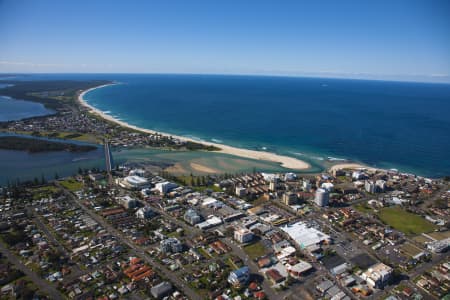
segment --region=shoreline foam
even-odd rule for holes
[[[118,83],[110,83],[85,90],[80,93],[78,97],[78,102],[83,106],[89,109],[93,113],[108,121],[118,124],[124,127],[151,134],[161,134],[174,137],[180,140],[198,143],[209,146],[214,146],[220,148],[221,150],[210,152],[214,152],[232,155],[245,158],[279,163],[282,167],[295,170],[306,170],[311,168],[310,164],[304,161],[292,157],[286,156],[264,151],[259,151],[240,148],[218,143],[214,143],[202,141],[198,141],[194,139],[143,128],[141,127],[135,126],[123,121],[117,119],[96,108],[88,103],[83,99],[84,95],[93,90],[104,87],[117,84]]]

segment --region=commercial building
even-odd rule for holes
[[[308,272],[311,270],[312,270],[312,265],[309,263],[305,261],[301,261],[294,265],[287,265],[287,270],[290,275],[294,277],[299,277]]]
[[[166,253],[178,253],[182,251],[183,249],[182,243],[177,239],[175,238],[167,238],[169,239],[162,240],[160,243],[160,248],[161,252]]]
[[[118,179],[117,182],[121,187],[128,189],[141,189],[146,188],[150,186],[150,183],[146,178],[134,175],[132,176],[128,176],[122,179]]]
[[[183,218],[184,218],[185,221],[190,224],[193,225],[200,223],[202,218],[201,217],[196,211],[192,209],[188,209],[185,213]]]
[[[330,243],[331,241],[330,236],[312,227],[309,227],[306,223],[300,222],[290,225],[284,226],[280,228],[285,232],[303,249],[308,248],[311,246],[319,245],[323,243]]]
[[[229,273],[228,281],[231,285],[236,286],[242,286],[248,282],[250,277],[250,271],[248,267],[246,266],[245,266],[241,268],[233,271]]]
[[[315,194],[315,200],[314,200],[317,206],[324,207],[328,205],[329,201],[329,192],[324,189],[318,188]]]
[[[249,230],[245,228],[240,228],[234,231],[234,239],[239,242],[242,243],[246,243],[250,242],[253,238],[253,233]]]
[[[386,187],[386,181],[382,180],[378,180],[375,182],[370,180],[366,180],[364,186],[366,191],[370,193],[380,193],[385,191]]]
[[[200,229],[204,230],[212,227],[217,226],[223,223],[222,219],[216,216],[210,215],[205,221],[194,225]]]
[[[148,219],[153,217],[154,215],[155,217],[155,212],[148,206],[144,206],[146,207],[139,208],[136,213],[136,217],[140,218],[141,219]]]
[[[119,204],[123,206],[124,208],[129,209],[135,208],[138,204],[138,201],[135,199],[127,195],[119,198],[118,199]]]
[[[247,193],[247,189],[243,187],[238,187],[240,186],[236,187],[235,192],[236,196],[241,197],[245,196]]]
[[[427,244],[427,248],[431,251],[435,253],[441,253],[446,251],[450,246],[450,238],[446,238],[448,239],[439,240],[431,242]]]
[[[296,204],[298,199],[297,194],[291,192],[287,192],[283,194],[282,199],[282,200],[285,205],[292,205]]]
[[[330,182],[324,182],[323,184],[322,182],[321,188],[329,192],[332,192],[334,188],[334,185]]]
[[[166,194],[168,193],[175,188],[179,186],[178,185],[174,183],[166,181],[164,182],[156,183],[155,185],[155,189],[159,191],[160,194]]]
[[[393,270],[392,268],[382,263],[379,263],[372,266],[360,276],[366,281],[369,286],[379,288],[383,288],[389,281],[392,278]]]
[[[153,297],[157,299],[161,299],[169,295],[172,291],[172,285],[168,282],[165,281],[151,288],[151,293]]]

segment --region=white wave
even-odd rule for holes
[[[331,161],[347,161],[347,159],[343,158],[329,157],[328,156],[328,160]]]
[[[219,139],[212,138],[211,141],[215,142],[216,143],[223,143],[223,141]]]
[[[111,111],[107,110],[102,112],[106,114],[111,114]]]
[[[260,148],[265,151],[266,149],[267,151],[267,147],[264,146]]]
[[[291,153],[298,156],[305,156],[305,154],[300,152],[289,152]]]
[[[311,158],[322,161],[325,159],[323,157],[315,156],[314,156]]]
[[[197,141],[202,142],[206,142],[200,138],[196,136],[190,135],[184,135],[184,137]]]

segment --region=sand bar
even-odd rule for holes
[[[135,130],[151,134],[155,134],[157,133],[173,137],[183,141],[189,141],[217,147],[221,149],[221,150],[215,152],[233,155],[235,156],[252,159],[280,163],[282,167],[297,170],[305,170],[311,167],[307,162],[292,157],[286,156],[264,151],[251,150],[247,149],[234,147],[227,145],[196,140],[189,138],[143,128],[132,125],[120,120],[115,119],[115,118],[88,104],[83,98],[86,93],[95,89],[117,84],[117,83],[109,84],[98,86],[81,92],[78,98],[79,103],[83,106],[87,108],[93,113],[103,118],[104,119]]]

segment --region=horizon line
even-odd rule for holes
[[[345,80],[372,81],[388,82],[411,83],[434,84],[450,85],[450,81],[428,81],[409,79],[393,79],[371,78],[349,76],[345,76],[345,74],[339,75],[340,74],[335,72],[336,76],[325,76],[310,74],[290,74],[268,73],[216,73],[210,72],[203,73],[185,72],[4,72],[0,71],[0,75],[8,75],[12,76],[17,75],[33,75],[37,74],[60,75],[72,75],[70,74],[86,75],[90,74],[95,75],[116,75],[114,74],[123,75],[187,75],[210,76],[231,76],[254,77],[260,77],[301,78],[322,79]],[[430,75],[408,75],[411,76],[422,76],[432,78],[436,78]],[[380,76],[382,75],[368,74],[366,76]],[[441,76],[441,78],[449,78],[450,76]],[[395,74],[390,76],[396,76]]]

